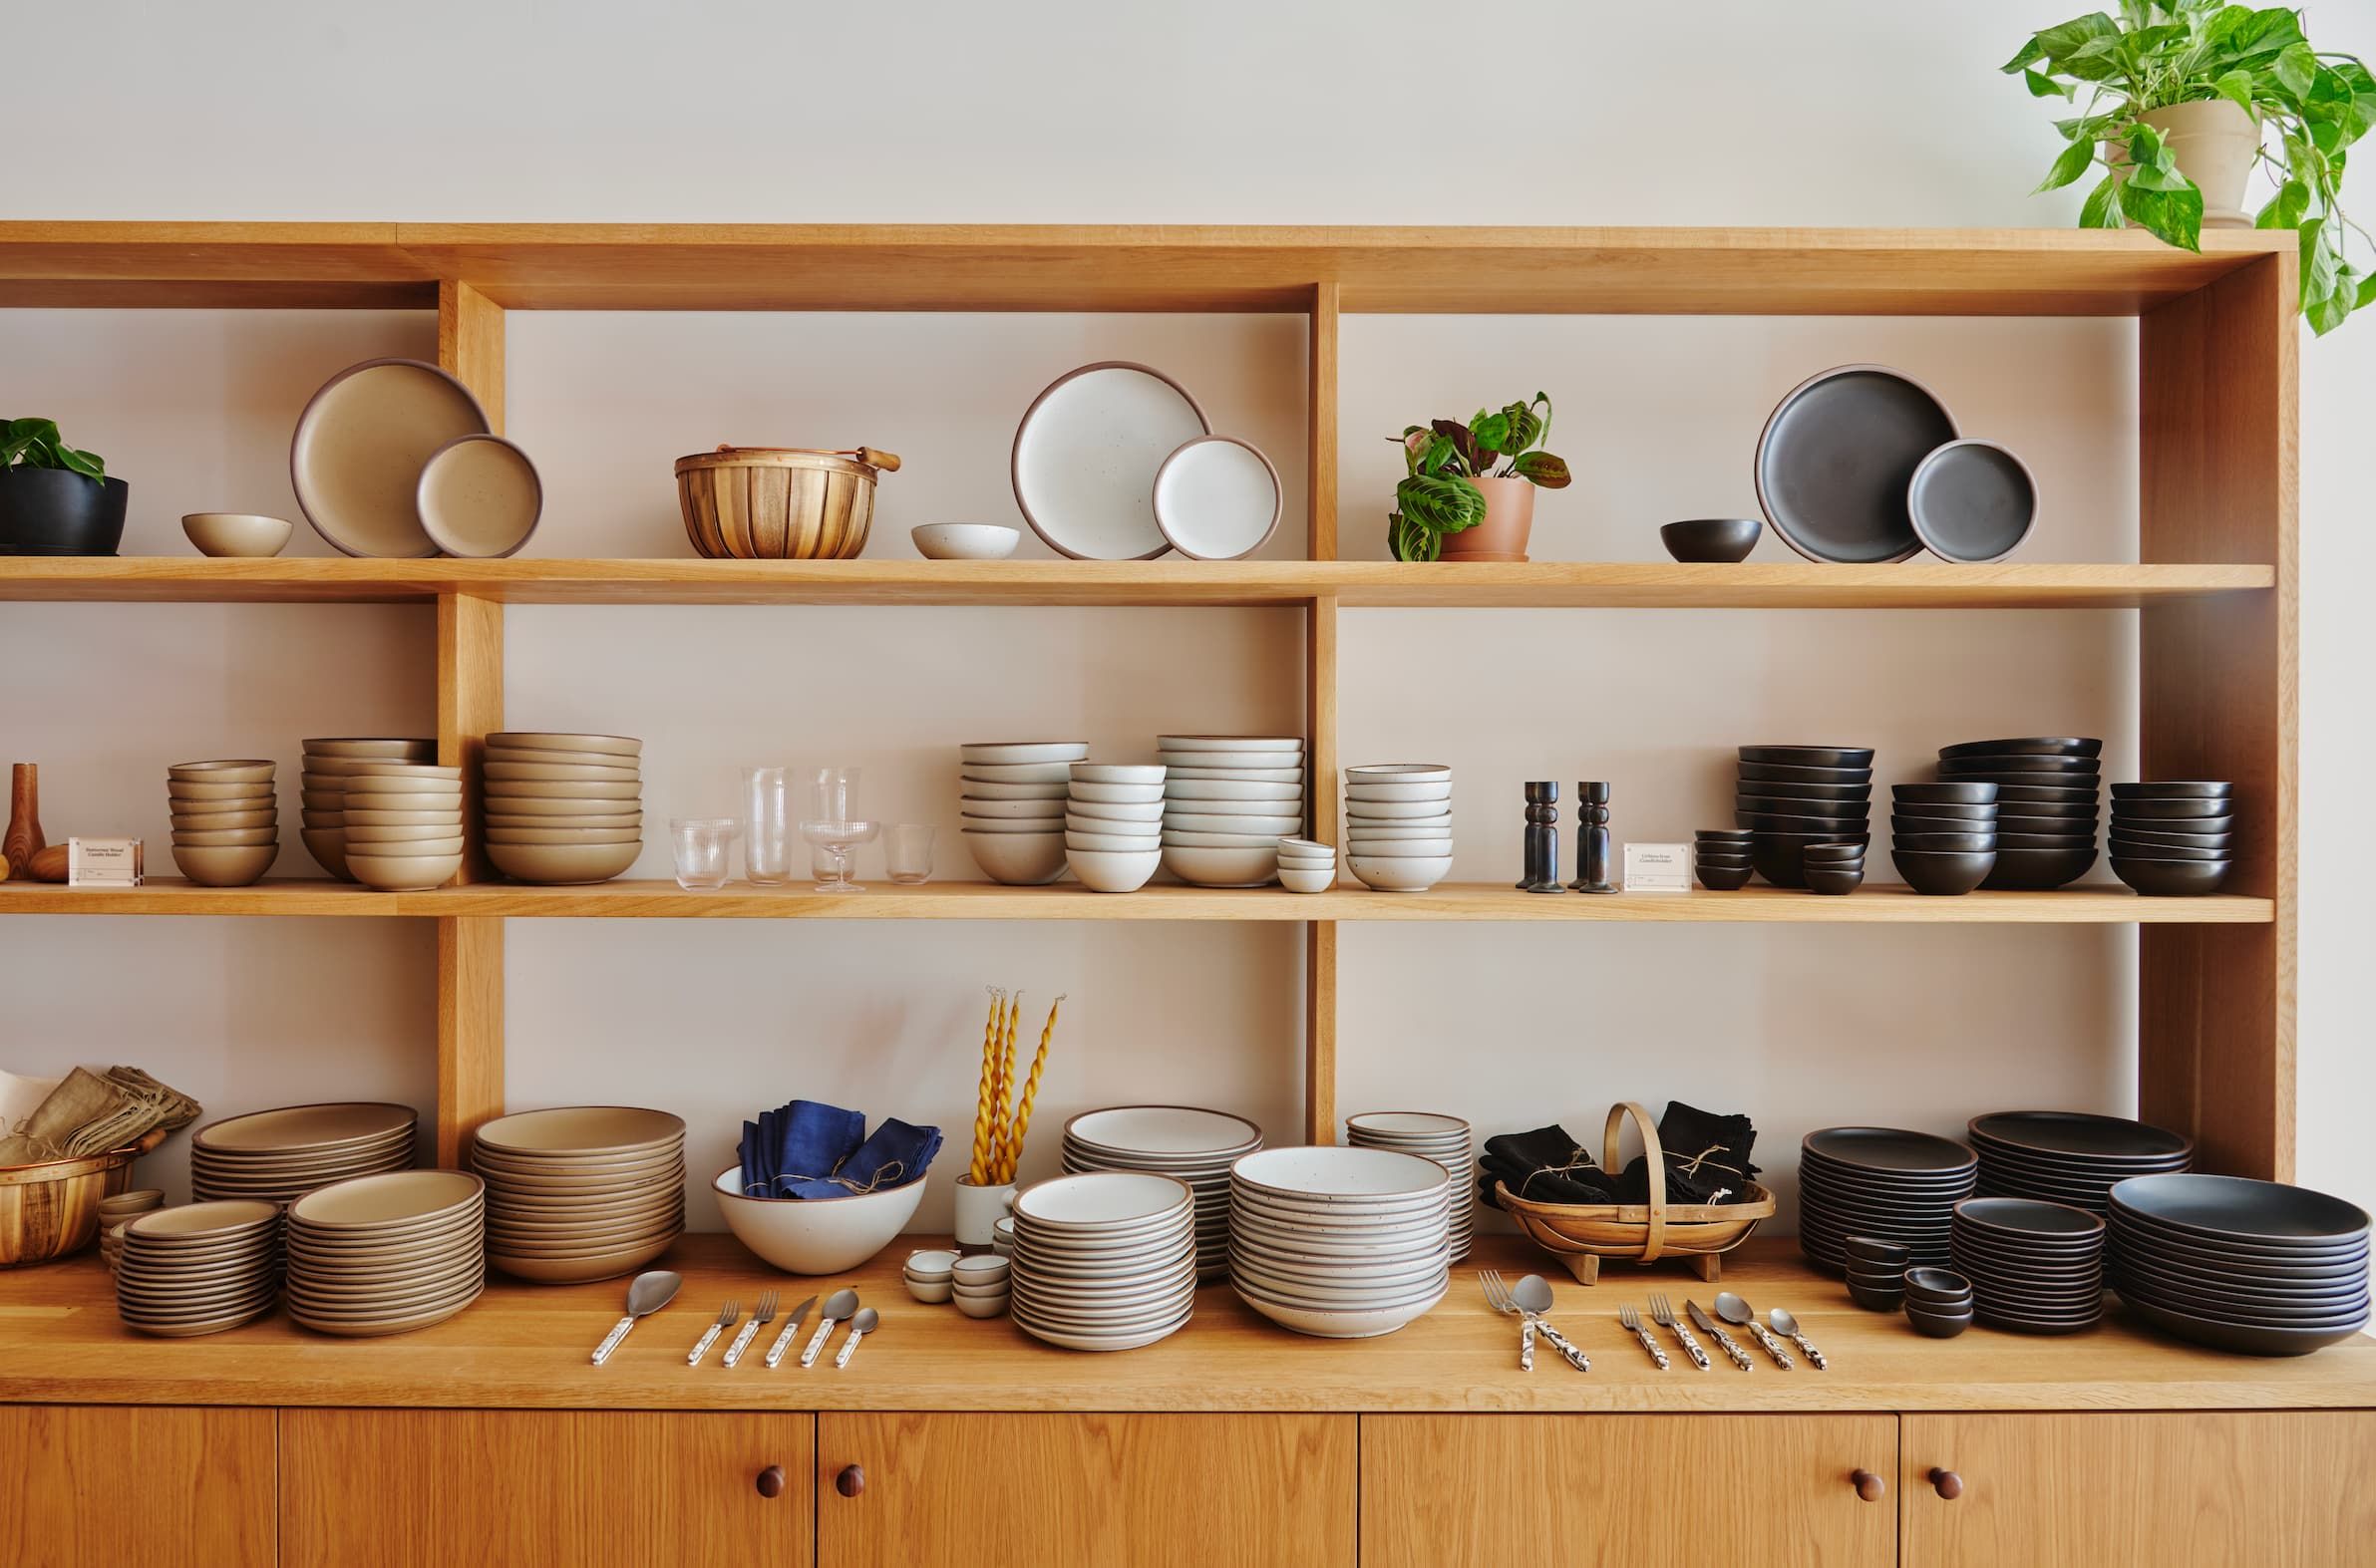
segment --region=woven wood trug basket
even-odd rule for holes
[[[1595,1283],[1602,1259],[1623,1260],[1645,1265],[1666,1258],[1684,1257],[1695,1264],[1702,1280],[1717,1279],[1720,1255],[1745,1241],[1760,1221],[1776,1212],[1773,1193],[1757,1183],[1748,1181],[1743,1202],[1717,1205],[1668,1205],[1665,1200],[1665,1165],[1655,1126],[1642,1105],[1624,1101],[1609,1109],[1604,1128],[1603,1167],[1613,1175],[1621,1168],[1620,1131],[1629,1114],[1639,1127],[1646,1157],[1650,1201],[1646,1204],[1548,1204],[1522,1199],[1498,1181],[1495,1188],[1501,1204],[1534,1243],[1551,1253],[1582,1283]]]
[[[835,452],[722,446],[714,452],[679,458],[674,467],[684,521],[694,549],[706,559],[849,559],[860,554],[869,532],[876,474],[898,469],[897,456],[867,448]]]

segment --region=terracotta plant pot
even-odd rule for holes
[[[1526,562],[1536,488],[1528,479],[1514,477],[1484,477],[1471,480],[1485,496],[1487,507],[1484,519],[1470,528],[1445,535],[1442,560]]]
[[[2202,190],[2205,200],[2204,227],[2250,227],[2253,219],[2242,207],[2246,184],[2260,141],[2260,127],[2241,107],[2225,99],[2212,99],[2148,112],[2139,118],[2166,138],[2182,172]],[[2111,161],[2117,167],[2126,163],[2125,154],[2116,153]]]

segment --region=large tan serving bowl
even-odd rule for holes
[[[692,545],[703,557],[746,559],[846,559],[859,556],[868,535],[877,474],[898,468],[897,457],[868,449],[841,452],[721,446],[717,451],[680,458],[674,466],[683,516]]]
[[[0,1268],[35,1264],[69,1256],[88,1246],[100,1234],[100,1200],[128,1190],[133,1162],[165,1141],[166,1129],[153,1129],[139,1143],[98,1155],[0,1168]]]

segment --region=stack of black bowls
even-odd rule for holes
[[[2225,1350],[2264,1355],[2297,1355],[2352,1337],[2369,1319],[2369,1214],[2340,1198],[2282,1183],[2192,1173],[2140,1177],[2120,1184],[2111,1193],[2112,1284],[2135,1317],[2179,1338]]]
[[[1919,894],[1958,895],[1978,887],[1994,866],[1998,839],[1998,785],[1990,783],[1957,782],[1894,785],[1890,824],[1892,860],[1909,887]]]
[[[2100,1217],[2067,1205],[2019,1198],[1975,1197],[1955,1205],[1950,1246],[1954,1270],[1970,1279],[1975,1295],[1975,1320],[1985,1327],[2048,1336],[2092,1328],[2102,1316],[2106,1222]]]
[[[2097,858],[2101,739],[2073,737],[2029,737],[1966,743],[1941,749],[1938,768],[1941,781],[1997,784],[1998,842],[1995,862],[1980,885],[1987,889],[2042,890],[2062,887],[2088,872]]]
[[[2217,891],[2231,865],[2233,833],[2232,786],[2228,782],[2194,782],[2115,784],[2110,834],[2111,866],[2119,879],[2143,895],[2188,897]]]
[[[1968,1124],[1969,1137],[1980,1161],[1978,1192],[1986,1196],[2020,1197],[2071,1205],[2099,1215],[2108,1211],[2110,1188],[2131,1177],[2187,1171],[2194,1151],[2193,1141],[2180,1133],[2132,1119],[2075,1111],[2004,1111],[1975,1116]]]
[[[1697,832],[1694,846],[1695,874],[1703,886],[1711,890],[1728,891],[1739,889],[1747,883],[1752,873],[1751,834],[1748,829],[1702,829]]]
[[[1869,843],[1869,809],[1873,753],[1870,748],[1776,745],[1740,747],[1735,825],[1751,831],[1751,858],[1757,873],[1774,886],[1797,888],[1806,887],[1802,853],[1808,844],[1853,843],[1862,847]]]
[[[1848,1237],[1899,1243],[1911,1265],[1946,1265],[1953,1206],[1972,1193],[1978,1165],[1972,1150],[1959,1142],[1913,1130],[1867,1126],[1820,1128],[1803,1138],[1800,1172],[1800,1236],[1803,1253],[1814,1263],[1844,1275],[1849,1264]]]

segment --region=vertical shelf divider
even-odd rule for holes
[[[1308,344],[1307,555],[1317,562],[1337,557],[1338,378],[1339,302],[1337,284],[1323,281],[1314,287]],[[1312,802],[1311,833],[1318,842],[1339,844],[1338,744],[1338,601],[1334,595],[1316,595],[1307,613],[1305,658],[1308,779]],[[1335,921],[1312,921],[1305,927],[1305,1131],[1308,1142],[1331,1145],[1337,1139],[1336,1094],[1339,938]]]

